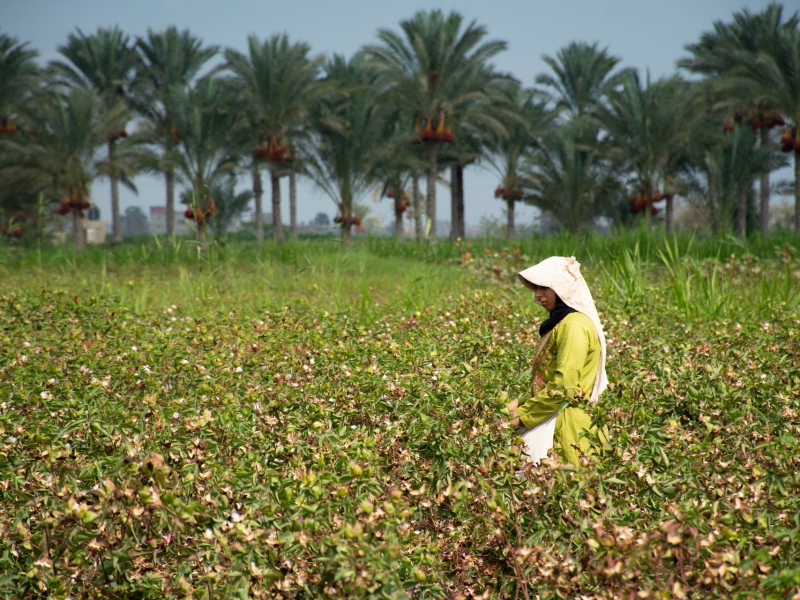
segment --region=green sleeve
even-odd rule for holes
[[[554,333],[556,337],[556,360],[554,374],[544,389],[534,397],[519,405],[517,413],[523,425],[529,428],[537,426],[558,411],[567,398],[573,395],[576,388],[580,389],[580,377],[581,371],[584,367],[589,347],[589,341],[584,328],[571,322],[563,322]]]

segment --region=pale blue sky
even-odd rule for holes
[[[541,55],[553,55],[572,40],[599,42],[622,60],[620,65],[649,70],[653,78],[674,73],[676,60],[685,55],[684,45],[693,42],[717,20],[729,20],[733,12],[745,7],[758,12],[769,3],[765,0],[603,0],[469,0],[433,3],[377,0],[294,0],[282,3],[271,0],[229,0],[225,2],[199,0],[0,0],[0,30],[29,42],[40,52],[43,62],[57,57],[57,48],[77,26],[85,32],[116,24],[133,36],[145,34],[149,27],[159,31],[170,25],[188,28],[207,43],[244,50],[248,35],[255,34],[261,38],[286,31],[292,40],[308,41],[315,53],[339,53],[349,56],[366,43],[373,42],[378,28],[397,28],[399,22],[422,8],[456,9],[468,20],[474,19],[488,28],[488,38],[508,41],[508,49],[494,60],[497,67],[516,76],[525,85],[532,85],[536,74],[547,70]],[[482,216],[501,216],[502,203],[492,196],[497,183],[495,176],[479,167],[470,167],[465,174],[466,223],[477,224]],[[122,210],[133,204],[146,207],[164,204],[164,184],[160,178],[138,177],[139,197],[123,189],[121,199]],[[307,221],[319,211],[335,214],[333,202],[308,183],[298,188],[298,220]],[[93,195],[106,220],[109,214],[109,184],[102,179],[95,184]],[[449,219],[449,193],[440,188],[437,202],[439,218]],[[535,210],[527,207],[518,210],[518,223],[530,222]],[[382,200],[373,210],[390,221],[389,201]],[[787,14],[800,9],[800,0],[787,0],[784,5]],[[284,220],[288,220],[288,206],[283,207]],[[284,205],[289,194],[284,190]]]

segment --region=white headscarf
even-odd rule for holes
[[[599,316],[590,291],[580,272],[580,265],[574,257],[562,257],[554,256],[544,260],[536,265],[518,273],[519,278],[528,288],[533,289],[536,285],[553,289],[565,304],[588,317],[592,321],[596,328],[601,348],[600,363],[590,398],[590,402],[596,402],[600,395],[607,387],[608,381],[605,368],[606,356],[606,342]]]

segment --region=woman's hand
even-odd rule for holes
[[[506,408],[510,411],[512,417],[511,426],[517,428],[520,424],[520,420],[517,414],[518,403],[515,399],[507,404]]]

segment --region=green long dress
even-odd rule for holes
[[[535,427],[559,411],[555,427],[554,440],[559,446],[559,452],[563,462],[579,465],[579,454],[575,444],[586,454],[590,449],[589,439],[580,435],[592,428],[590,416],[579,406],[590,398],[600,363],[600,343],[595,326],[587,316],[578,311],[568,315],[552,330],[542,338],[535,354],[532,372],[533,378],[531,394],[527,394],[518,400],[518,415],[522,424],[528,429]]]

